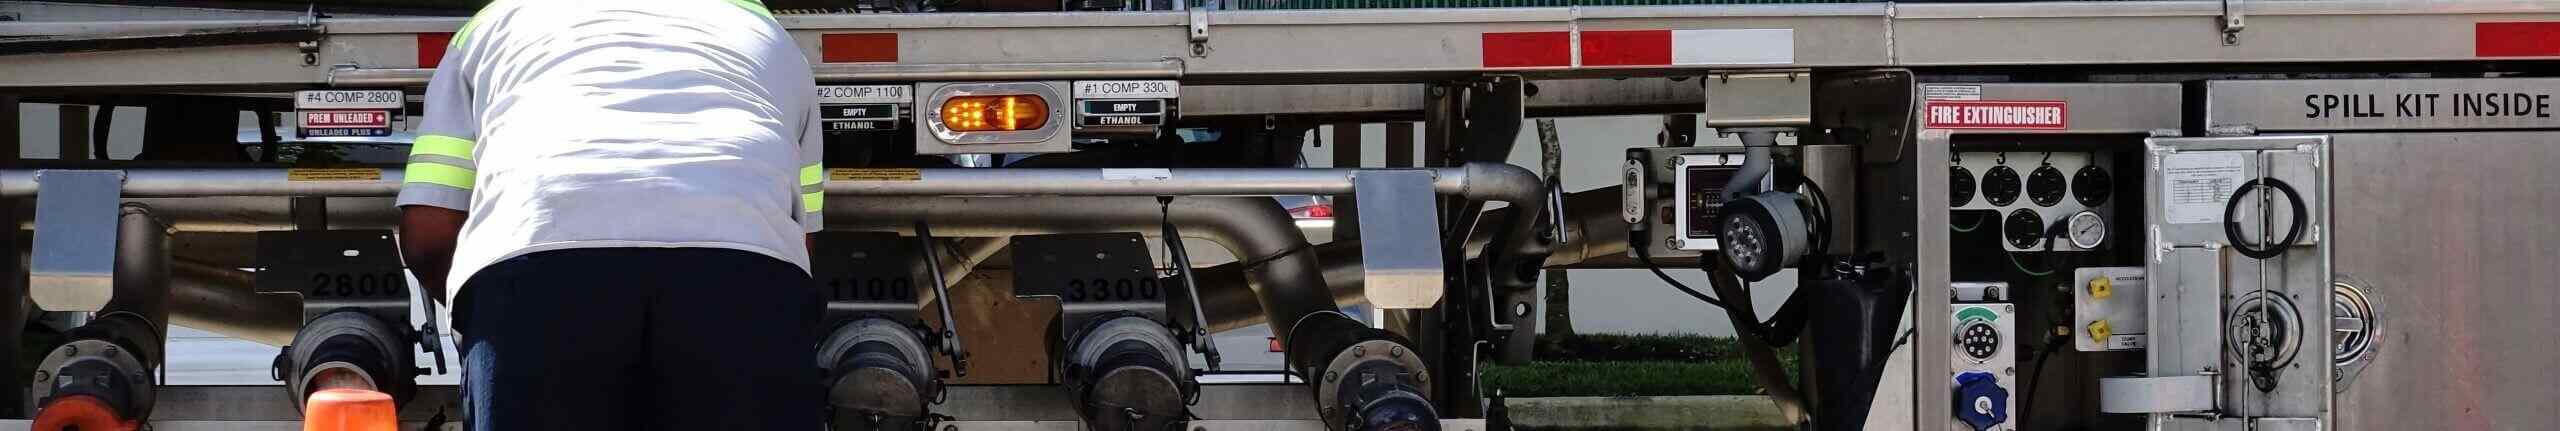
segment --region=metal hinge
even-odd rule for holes
[[[1189,18],[1188,25],[1189,39],[1191,46],[1191,56],[1196,57],[1205,57],[1209,50],[1209,33],[1210,19],[1209,8],[1189,8],[1188,12]]]
[[[2231,137],[2254,136],[2258,134],[2258,130],[2253,125],[2245,124],[2225,124],[2208,126],[2205,131],[2205,135],[2209,137]]]
[[[318,55],[321,47],[321,38],[314,38],[310,40],[296,42],[296,46],[302,56],[302,65],[306,67],[317,66],[319,61]],[[306,14],[298,18],[296,24],[311,29],[313,33],[325,37],[326,33],[322,29],[320,22],[320,16],[316,10],[316,5],[309,5],[306,10]]]
[[[2239,33],[2245,29],[2244,14],[2241,9],[2243,0],[2223,0],[2220,24],[2224,45],[2230,46],[2239,44]]]

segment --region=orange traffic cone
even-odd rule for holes
[[[87,395],[68,395],[57,398],[40,408],[31,428],[38,431],[50,431],[72,429],[87,430],[133,431],[139,429],[139,421],[121,421],[111,407],[98,398]]]
[[[323,389],[312,394],[306,403],[303,431],[398,431],[397,413],[392,397],[381,392],[362,389]]]

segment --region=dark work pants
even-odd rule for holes
[[[463,287],[453,313],[463,359],[465,404],[469,429],[481,431],[666,429],[671,430],[821,430],[823,396],[815,361],[814,321],[821,307],[809,276],[795,265],[760,254],[724,249],[676,248],[598,248],[539,252],[499,262],[478,272]]]

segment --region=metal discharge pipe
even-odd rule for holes
[[[256,294],[251,273],[239,270],[186,260],[174,260],[172,267],[169,319],[171,323],[272,346],[282,346],[290,344],[301,324],[301,305],[292,295]]]
[[[1238,196],[1339,195],[1353,192],[1353,180],[1363,169],[1239,168],[1130,170],[1108,169],[920,169],[914,181],[827,181],[823,187],[830,196]],[[378,181],[290,181],[284,169],[155,168],[125,170],[124,195],[131,198],[166,197],[242,197],[265,196],[390,197],[397,194],[402,177],[400,169],[383,169]],[[1460,167],[1423,169],[1433,174],[1433,187],[1436,193],[1483,201],[1497,201],[1532,211],[1525,216],[1506,217],[1504,256],[1545,256],[1548,244],[1536,238],[1536,227],[1543,215],[1545,189],[1541,180],[1526,168],[1500,163],[1469,163]],[[198,227],[232,229],[261,227],[270,221],[289,226],[290,210],[284,203],[241,202],[204,208],[234,223],[210,223]],[[341,225],[397,224],[397,209],[387,205],[331,205],[331,219]],[[36,194],[35,170],[0,170],[0,198],[31,197]],[[344,217],[338,212],[341,206],[358,206]],[[158,205],[182,206],[186,203],[172,202]]]
[[[1628,251],[1628,229],[1619,214],[1619,187],[1614,186],[1567,194],[1565,200],[1564,231],[1568,232],[1567,241],[1555,246],[1543,264],[1549,267],[1576,265],[1592,259],[1611,259],[1623,257]],[[1204,308],[1210,319],[1208,330],[1214,333],[1247,327],[1265,319],[1246,284],[1240,264],[1231,263],[1196,269],[1195,273],[1200,279]],[[1366,301],[1363,291],[1359,241],[1351,240],[1317,245],[1314,250],[1326,286],[1338,306],[1356,305]],[[1479,226],[1479,232],[1470,243],[1472,250],[1490,243],[1489,226]],[[1512,208],[1494,209],[1492,217],[1507,217]],[[1178,302],[1183,293],[1173,292]]]
[[[170,255],[168,244],[172,230],[145,205],[125,204],[120,208],[112,297],[98,313],[132,312],[154,326],[154,336],[165,339],[170,307]],[[157,349],[153,348],[151,358],[156,360]]]
[[[915,181],[828,181],[824,187],[829,195],[862,196],[1045,195],[1054,196],[1235,196],[1331,195],[1352,193],[1352,179],[1361,169],[1235,168],[1153,170],[1077,169],[920,169]],[[397,194],[402,178],[400,169],[383,169],[381,179],[366,181],[288,181],[285,169],[150,168],[122,170],[126,176],[123,188],[125,197],[304,196],[347,197],[389,197]],[[1542,193],[1536,176],[1524,168],[1503,164],[1471,163],[1461,167],[1424,169],[1433,172],[1435,192],[1474,199],[1535,204]],[[0,197],[33,197],[37,192],[34,169],[0,170]]]
[[[914,221],[927,221],[938,234],[975,237],[1097,232],[1153,232],[1167,217],[1152,197],[876,197],[831,200],[827,206],[829,229],[907,232]],[[1275,334],[1283,340],[1290,338],[1289,326],[1302,317],[1335,309],[1313,256],[1298,252],[1309,247],[1293,220],[1274,200],[1256,198],[1190,198],[1173,200],[1169,221],[1186,228],[1183,232],[1216,242],[1247,262],[1263,262],[1245,271],[1261,309],[1268,310]]]
[[[127,203],[119,210],[111,297],[89,322],[66,332],[68,341],[50,350],[34,368],[28,399],[36,410],[35,429],[62,429],[82,426],[135,427],[149,417],[156,393],[151,374],[163,361],[169,309],[169,226],[154,218],[148,208]]]

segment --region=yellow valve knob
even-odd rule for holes
[[[2102,300],[2110,298],[2112,294],[2112,280],[2108,277],[2099,277],[2091,280],[2088,284],[2089,296],[2094,300]]]
[[[2110,322],[2102,319],[2093,321],[2087,325],[2087,332],[2089,336],[2094,343],[2104,344],[2108,337],[2112,334]]]

